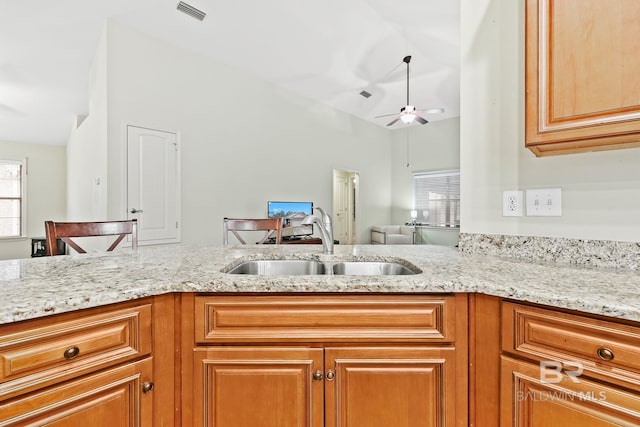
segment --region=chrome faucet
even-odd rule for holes
[[[331,217],[322,208],[314,207],[314,211],[318,211],[319,215],[313,214],[307,216],[302,220],[302,224],[309,225],[316,223],[319,227],[322,238],[323,249],[323,253],[328,254],[333,254],[334,250],[334,244]]]

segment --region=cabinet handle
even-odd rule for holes
[[[327,381],[333,381],[335,378],[335,372],[333,370],[329,370],[328,372],[327,370],[326,377],[325,375]]]
[[[598,348],[597,353],[598,357],[603,360],[608,361],[610,361],[614,359],[614,354],[612,350],[608,348],[604,347],[600,347],[602,348]]]
[[[64,351],[63,355],[65,359],[70,360],[71,360],[78,356],[80,352],[80,349],[76,346],[71,346]]]
[[[145,395],[146,394],[152,391],[154,387],[154,383],[152,382],[145,382],[142,386],[142,391]]]
[[[324,378],[323,373],[319,370],[317,370],[317,371],[313,373],[312,377],[314,381],[320,381]]]

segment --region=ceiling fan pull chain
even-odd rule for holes
[[[410,154],[409,135],[409,130],[407,127],[406,132],[406,158],[407,164],[406,162],[406,167],[409,168],[410,164]]]

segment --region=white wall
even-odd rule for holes
[[[20,160],[28,158],[28,170],[26,196],[27,210],[26,214],[27,220],[26,235],[30,238],[0,240],[0,259],[30,258],[31,250],[31,242],[30,237],[44,237],[44,220],[60,220],[65,218],[66,204],[66,162],[65,147],[39,144],[8,142],[0,142],[0,158]]]
[[[107,215],[107,194],[108,188],[107,167],[107,63],[106,38],[103,31],[90,71],[89,80],[90,87],[89,94],[89,114],[81,123],[78,121],[71,131],[67,144],[67,183],[68,181],[67,221],[95,221],[111,219]]]
[[[221,245],[223,216],[265,216],[267,200],[309,200],[331,212],[333,168],[359,171],[361,212],[359,236],[362,242],[368,242],[370,224],[390,222],[391,181],[389,160],[391,152],[389,131],[382,128],[281,89],[247,74],[195,53],[180,49],[136,32],[118,23],[107,22],[108,128],[109,151],[108,171],[109,189],[108,204],[110,217],[121,217],[126,214],[123,184],[124,148],[124,125],[130,124],[180,133],[182,149],[182,234],[184,242],[208,242]]]
[[[633,241],[640,241],[640,149],[633,149],[537,158],[524,147],[524,2],[509,0],[461,0],[461,44],[462,48],[461,91],[461,187],[462,209],[461,228],[462,232]],[[502,217],[501,210],[502,191],[507,190],[550,187],[562,187],[562,218],[523,217],[519,218]]]
[[[391,158],[392,180],[392,206],[391,219],[393,224],[400,224],[411,220],[410,212],[413,207],[413,174],[419,172],[433,172],[449,170],[459,170],[460,164],[459,117],[440,121],[433,121],[425,125],[410,127],[392,132],[392,154]],[[410,149],[407,152],[407,136]]]

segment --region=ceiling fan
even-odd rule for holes
[[[405,106],[400,109],[400,112],[396,118],[385,126],[390,126],[399,121],[408,124],[415,120],[422,124],[428,123],[429,122],[417,113],[431,114],[444,112],[444,108],[438,108],[419,110],[417,110],[415,106],[409,104],[409,64],[411,60],[411,56],[405,56],[403,60],[407,65],[407,102]],[[374,118],[379,118],[392,116],[398,114],[396,113],[377,116]]]

